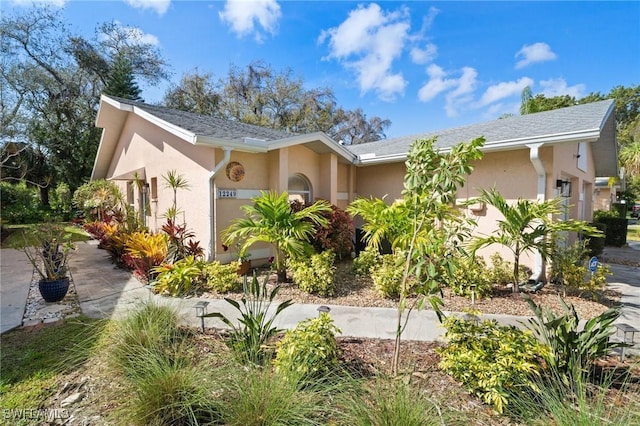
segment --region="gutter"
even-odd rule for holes
[[[230,147],[224,147],[224,155],[220,162],[218,162],[208,176],[209,188],[209,212],[210,234],[210,245],[209,260],[213,260],[215,252],[215,235],[216,228],[214,222],[215,214],[214,216],[215,208],[215,187],[214,183],[216,175],[220,172],[221,169],[227,165],[230,159],[232,148]]]
[[[543,146],[543,143],[526,144],[526,146],[530,149],[530,160],[537,174],[537,202],[544,202],[546,198],[546,173],[541,158],[540,160],[539,148]],[[533,281],[537,283],[541,281],[546,282],[545,266],[541,254],[538,252],[535,253],[535,267],[528,281]]]

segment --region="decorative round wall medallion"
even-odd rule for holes
[[[233,182],[237,182],[241,181],[244,177],[245,173],[244,167],[238,162],[233,161],[229,163],[226,168],[226,177]]]

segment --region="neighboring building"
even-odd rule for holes
[[[596,176],[617,176],[617,149],[613,100],[609,100],[539,113],[513,117],[431,133],[390,139],[360,145],[342,146],[323,133],[297,135],[102,95],[96,125],[104,129],[91,179],[105,178],[119,182],[131,205],[142,206],[144,194],[133,181],[137,178],[148,184],[150,205],[146,224],[156,232],[165,220],[161,216],[171,205],[174,193],[164,185],[163,177],[171,169],[186,178],[190,190],[178,190],[177,203],[183,213],[181,218],[197,236],[210,258],[229,260],[231,256],[223,251],[220,233],[232,219],[241,215],[240,207],[264,190],[287,191],[294,197],[308,201],[325,199],[342,208],[358,196],[398,198],[403,187],[406,155],[413,140],[437,136],[437,146],[445,152],[455,144],[481,136],[485,137],[484,155],[458,195],[463,200],[476,196],[479,188],[495,187],[508,199],[546,199],[561,195],[566,202],[568,218],[591,220],[595,204]],[[495,227],[496,213],[485,206],[473,205],[466,212],[478,217],[479,233],[490,233]],[[268,247],[252,249],[252,260],[270,256]]]

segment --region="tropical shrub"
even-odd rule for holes
[[[242,288],[242,283],[239,279],[237,272],[241,262],[237,261],[226,264],[222,264],[216,260],[212,262],[203,263],[202,270],[205,287],[218,293],[224,293],[236,291]]]
[[[390,254],[381,256],[381,264],[377,267],[373,267],[370,271],[371,276],[374,286],[380,295],[387,298],[394,298],[399,297],[400,293],[404,270],[404,255],[400,253],[401,254]]]
[[[279,286],[274,287],[271,291],[267,290],[268,277],[264,277],[264,281],[260,284],[255,273],[251,281],[244,275],[243,284],[244,295],[239,302],[229,298],[224,299],[241,315],[237,323],[218,311],[203,316],[217,318],[232,329],[227,342],[238,360],[246,364],[254,364],[263,365],[266,361],[271,359],[273,346],[271,341],[281,330],[274,325],[275,319],[281,312],[292,304],[292,300],[287,300],[277,305],[274,311],[268,316],[269,310],[279,290]]]
[[[135,232],[126,236],[125,245],[125,253],[129,255],[132,268],[135,274],[144,280],[152,280],[155,276],[154,267],[160,266],[165,260],[167,256],[167,238],[165,234],[152,234],[145,232]]]
[[[486,264],[482,258],[471,256],[460,256],[455,273],[448,277],[447,284],[453,293],[462,296],[470,297],[473,289],[476,298],[481,298],[491,295],[493,282],[489,279]]]
[[[442,321],[446,331],[447,346],[439,350],[441,358],[439,365],[442,369],[464,385],[472,393],[501,413],[514,397],[537,391],[537,387],[532,379],[540,375],[541,369],[539,357],[546,357],[550,349],[539,342],[530,330],[523,331],[513,326],[501,326],[494,320],[485,320],[478,323],[451,316]]]
[[[334,324],[330,316],[326,313],[321,313],[318,318],[313,318],[302,321],[293,329],[286,332],[284,338],[277,343],[275,363],[276,371],[283,371],[293,373],[294,377],[302,381],[307,381],[321,378],[332,372],[337,365],[339,352],[335,336],[340,331]]]
[[[194,240],[195,234],[191,231],[187,230],[186,224],[181,225],[177,225],[173,219],[168,218],[166,223],[162,227],[162,231],[168,236],[168,245],[167,262],[171,263],[189,256],[200,257],[204,254],[203,249],[200,247],[199,242]]]
[[[581,328],[578,315],[573,305],[567,305],[563,299],[559,298],[564,311],[564,315],[557,315],[547,307],[539,306],[529,297],[525,295],[527,301],[536,317],[528,319],[528,326],[542,343],[551,348],[544,355],[547,366],[568,384],[571,378],[583,373],[592,362],[598,358],[608,354],[613,348],[626,346],[621,342],[611,342],[610,337],[615,331],[613,324],[620,314],[620,310],[616,308],[609,309],[597,316],[590,319]]]
[[[334,261],[335,255],[332,250],[328,250],[321,253],[312,255],[307,259],[297,259],[289,261],[289,267],[294,281],[301,290],[322,296],[333,296],[335,292],[335,284],[334,280],[336,267],[334,265]]]
[[[564,244],[562,239],[555,238],[551,255],[551,268],[550,281],[559,284],[569,287],[580,288],[584,281],[584,277],[586,270],[584,266],[588,250],[586,246],[586,241],[577,241],[570,245]]]
[[[353,261],[352,268],[352,272],[357,276],[369,276],[372,269],[380,266],[382,262],[382,256],[379,251],[377,247],[369,246],[359,253],[359,255]]]
[[[108,217],[121,214],[121,211],[127,203],[119,188],[115,182],[102,179],[91,181],[82,185],[74,192],[72,200],[73,205],[84,213],[84,217],[88,220],[104,220]]]
[[[158,294],[168,295],[178,297],[192,294],[202,287],[202,262],[198,261],[191,255],[172,264],[166,263],[152,268],[152,274],[156,277],[152,284],[153,291]]]
[[[311,243],[317,252],[322,252],[326,250],[332,250],[338,259],[342,259],[349,258],[353,250],[354,226],[350,214],[334,205],[331,205],[331,210],[321,214],[327,221],[326,227],[321,224],[314,224],[314,234],[311,238]],[[304,205],[298,201],[291,203],[293,211],[299,211],[303,209]]]

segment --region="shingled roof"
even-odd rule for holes
[[[594,151],[596,155],[596,173],[600,176],[611,176],[616,174],[617,166],[617,157],[615,137],[614,100],[606,100],[537,113],[512,117],[449,129],[394,138],[363,144],[348,146],[348,149],[359,157],[362,164],[378,162],[404,161],[412,143],[417,139],[437,138],[436,146],[445,151],[460,142],[466,142],[481,136],[486,139],[484,151],[524,148],[528,144],[538,143],[553,144],[569,142],[594,142]]]
[[[295,136],[295,134],[273,129],[205,115],[182,111],[161,106],[153,105],[113,96],[105,96],[122,104],[129,105],[137,108],[167,122],[200,136],[222,140],[236,141],[245,138],[252,138],[267,141],[278,140]]]

